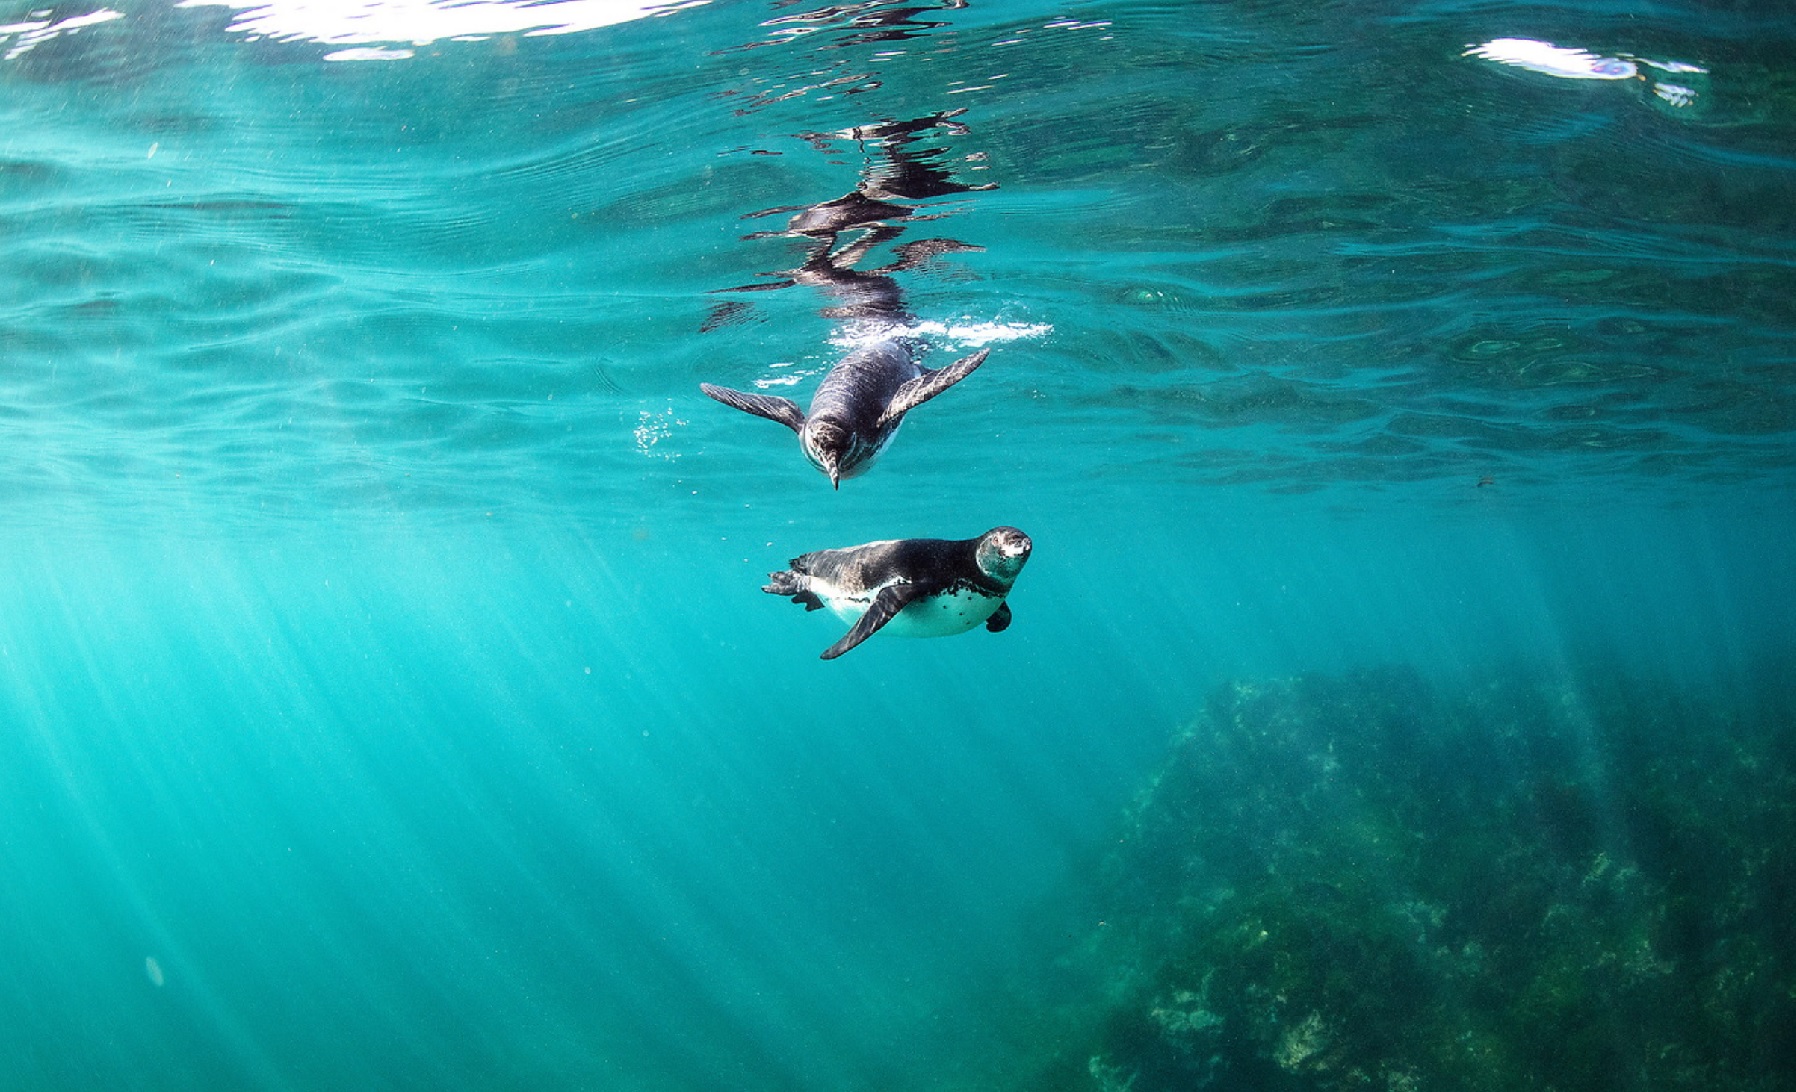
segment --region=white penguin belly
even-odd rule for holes
[[[986,621],[1003,601],[965,587],[910,603],[879,631],[883,634],[911,637],[935,637],[963,633]],[[854,623],[867,611],[879,589],[862,593],[844,593],[839,590],[814,587],[832,611],[845,622]]]

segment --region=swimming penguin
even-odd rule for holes
[[[785,424],[798,434],[804,455],[839,487],[841,480],[864,473],[892,438],[904,415],[966,377],[987,358],[983,349],[934,371],[921,366],[917,318],[906,308],[903,289],[894,274],[921,267],[944,254],[981,249],[946,237],[917,240],[895,246],[896,260],[877,268],[861,268],[871,255],[903,235],[909,222],[939,218],[916,202],[994,188],[992,183],[973,185],[955,181],[943,162],[944,148],[912,147],[933,130],[965,135],[967,127],[954,120],[964,108],[905,121],[889,121],[839,132],[802,134],[823,149],[830,140],[851,140],[876,152],[853,191],[812,205],[779,207],[750,214],[753,218],[787,215],[784,229],[750,234],[747,239],[782,237],[804,240],[807,256],[797,268],[761,274],[775,279],[716,290],[720,292],[758,292],[801,286],[817,289],[833,302],[821,314],[839,322],[835,339],[856,347],[831,368],[813,397],[808,415],[789,399],[700,384],[705,394],[723,404]],[[714,312],[707,326],[738,313],[740,308],[726,303]]]
[[[1015,527],[1001,526],[968,540],[910,539],[880,541],[852,547],[811,552],[790,561],[791,570],[771,573],[765,592],[789,597],[810,611],[827,607],[853,625],[846,635],[822,653],[823,660],[839,657],[882,629],[901,636],[930,637],[962,633],[983,622],[988,630],[999,633],[1010,625],[1012,615],[1005,598],[1032,551],[1031,538]]]
[[[949,388],[977,368],[989,353],[983,349],[938,370],[925,369],[916,362],[912,338],[888,336],[849,353],[828,372],[813,397],[808,416],[791,399],[748,393],[705,383],[700,388],[708,396],[728,406],[787,425],[797,433],[805,457],[828,476],[837,489],[841,480],[863,474],[889,443],[906,413]]]

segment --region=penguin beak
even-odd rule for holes
[[[833,488],[839,491],[840,473],[837,459],[832,456],[825,459],[824,469],[831,481]]]

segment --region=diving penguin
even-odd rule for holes
[[[701,384],[704,394],[726,405],[782,423],[798,433],[803,453],[838,489],[841,480],[864,473],[890,441],[904,415],[963,379],[987,358],[984,349],[931,371],[917,361],[924,345],[916,335],[917,319],[905,306],[903,289],[893,274],[918,268],[944,254],[980,249],[946,237],[918,240],[895,246],[896,260],[879,268],[860,268],[870,255],[903,234],[908,221],[937,218],[906,202],[993,188],[956,182],[937,161],[942,152],[913,150],[908,146],[933,129],[964,134],[957,110],[904,122],[889,122],[833,134],[805,134],[809,140],[848,139],[879,149],[880,159],[866,168],[857,187],[841,197],[811,205],[767,209],[750,216],[791,215],[782,231],[755,233],[744,238],[789,237],[806,241],[806,259],[796,268],[763,275],[780,278],[717,290],[721,292],[759,292],[799,285],[817,289],[834,301],[821,314],[840,323],[835,337],[856,347],[831,367],[812,399],[808,416],[792,400]]]
[[[790,570],[771,573],[765,592],[789,597],[810,611],[827,607],[853,624],[848,633],[822,653],[823,660],[839,657],[882,629],[901,636],[930,637],[962,633],[982,622],[992,633],[1006,629],[1013,617],[1005,599],[1032,551],[1031,538],[1015,527],[1001,526],[969,540],[909,539],[880,541],[857,546],[811,552],[790,561]]]
[[[851,352],[830,369],[813,397],[808,415],[788,398],[743,392],[706,383],[700,385],[706,395],[726,405],[781,423],[796,431],[805,457],[827,475],[837,489],[841,479],[863,474],[891,440],[906,413],[949,388],[977,368],[988,355],[984,349],[937,370],[924,369],[917,361],[913,338],[887,335]]]

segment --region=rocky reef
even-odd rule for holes
[[[1444,693],[1404,670],[1231,685],[1215,693],[1141,796],[1090,887],[1100,924],[1065,960],[1098,995],[1063,1007],[1059,1058],[1028,1087],[1121,1090],[1765,1090],[1796,1087],[1796,710],[1790,684],[1774,678],[1746,700],[1624,680],[1511,675]]]

